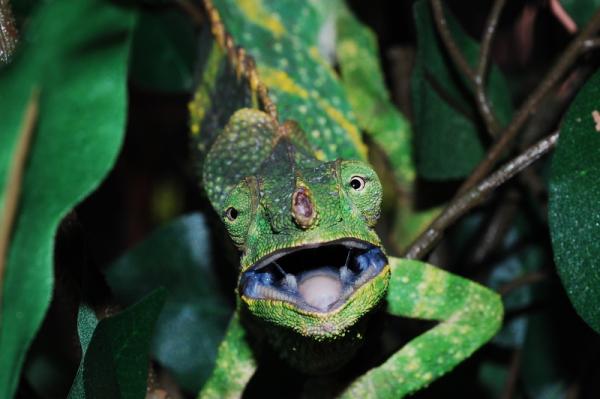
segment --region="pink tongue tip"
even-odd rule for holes
[[[321,310],[327,310],[331,304],[335,303],[340,298],[342,290],[342,286],[341,282],[337,276],[326,274],[315,274],[302,280],[299,285],[298,288],[300,294],[306,302],[308,304]]]

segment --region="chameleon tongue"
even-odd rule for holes
[[[327,310],[331,304],[335,303],[340,297],[342,293],[342,284],[337,274],[333,272],[319,271],[315,271],[303,277],[298,285],[298,291],[306,303],[321,310]]]

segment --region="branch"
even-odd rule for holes
[[[502,286],[498,289],[498,293],[502,296],[505,296],[509,293],[525,285],[534,284],[544,280],[549,276],[542,272],[538,271],[534,271],[523,275],[513,280]]]
[[[39,91],[35,88],[31,95],[26,109],[8,174],[6,178],[4,208],[1,213],[0,224],[0,304],[2,299],[4,271],[8,262],[9,247],[13,226],[17,214],[22,182],[26,163],[33,134],[37,120],[39,101]]]
[[[485,158],[477,167],[461,187],[458,192],[459,195],[468,191],[487,175],[515,138],[517,134],[528,120],[530,115],[535,112],[540,103],[557,82],[568,70],[578,57],[585,42],[591,38],[600,27],[600,10],[598,10],[587,25],[560,56],[558,60],[544,78],[540,84],[521,107],[502,134],[500,138],[487,153]]]
[[[487,21],[485,31],[490,32],[489,37],[484,36],[484,40],[490,40],[480,54],[478,70],[474,71],[465,58],[461,50],[456,43],[453,38],[444,14],[443,6],[440,0],[431,0],[432,9],[437,30],[446,49],[455,66],[459,69],[468,80],[473,88],[475,103],[482,118],[491,137],[496,137],[499,133],[501,129],[500,125],[494,114],[485,90],[485,69],[486,71],[489,55],[489,50],[497,22],[504,0],[497,0]],[[497,3],[501,3],[498,7]]]
[[[531,147],[523,153],[507,163],[481,183],[454,199],[450,203],[444,210],[416,240],[410,245],[403,257],[411,259],[421,259],[429,252],[442,236],[444,231],[461,216],[484,200],[488,194],[534,162],[554,147],[558,138],[559,132],[554,132]]]
[[[484,31],[480,49],[478,64],[475,77],[475,99],[480,113],[486,125],[488,131],[492,137],[497,137],[500,132],[501,128],[500,124],[495,116],[486,93],[486,76],[488,69],[491,56],[490,53],[492,43],[496,32],[498,21],[506,0],[495,0],[484,26]]]
[[[489,15],[484,26],[484,29],[479,56],[478,66],[476,71],[476,75],[481,81],[485,81],[485,75],[486,75],[490,59],[490,51],[496,31],[499,18],[506,2],[506,0],[495,0]]]

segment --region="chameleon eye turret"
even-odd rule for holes
[[[246,179],[236,186],[230,193],[226,200],[222,215],[222,219],[231,238],[237,247],[242,247],[246,241],[249,229],[255,212],[256,202],[253,196],[253,181],[250,179]]]
[[[340,175],[340,184],[354,213],[360,214],[370,226],[374,226],[379,218],[382,198],[382,187],[378,177],[373,169],[363,162],[357,161],[342,161],[339,163]]]

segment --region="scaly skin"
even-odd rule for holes
[[[421,262],[387,257],[379,271],[333,308],[311,308],[285,298],[256,296],[248,287],[250,276],[270,256],[283,250],[312,247],[349,239],[369,248],[380,248],[381,243],[373,228],[379,216],[382,191],[377,175],[366,162],[366,148],[360,139],[358,125],[341,84],[316,47],[320,27],[326,24],[326,16],[342,4],[335,1],[303,6],[303,12],[295,12],[296,3],[285,0],[222,0],[213,2],[205,0],[214,39],[205,31],[200,84],[190,107],[193,150],[198,160],[198,172],[207,195],[241,253],[237,308],[221,346],[213,374],[200,393],[201,398],[239,397],[257,366],[256,359],[264,340],[294,367],[306,372],[325,372],[348,362],[361,343],[368,315],[386,303],[389,314],[440,321],[438,325],[410,342],[381,365],[357,379],[341,394],[346,397],[400,397],[425,386],[458,364],[493,336],[501,324],[502,305],[498,296],[482,286]],[[239,45],[256,58],[256,69],[226,36],[225,26]],[[271,92],[270,98],[260,91],[265,86]],[[283,49],[292,49],[285,58]],[[377,259],[386,258],[382,251]]]

